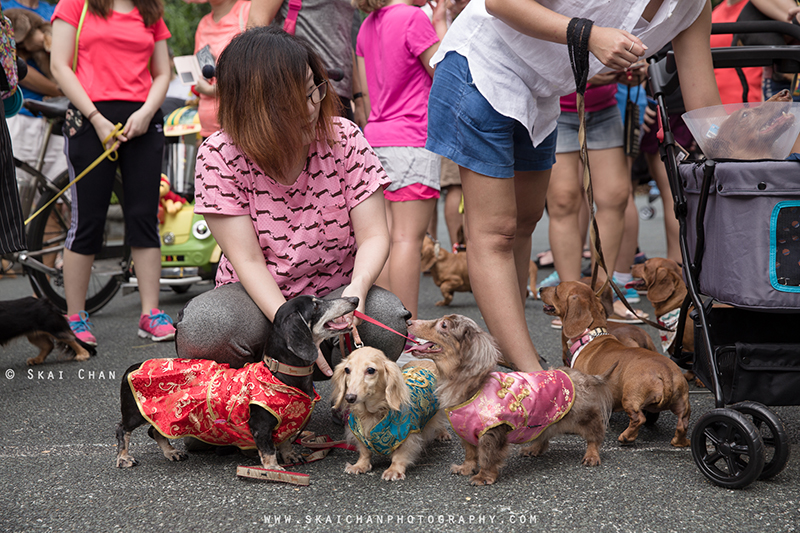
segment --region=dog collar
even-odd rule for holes
[[[664,315],[657,317],[658,324],[668,329],[668,331],[662,331],[660,334],[660,339],[662,347],[662,351],[667,354],[675,339],[677,332],[677,326],[680,315],[680,308],[677,308]]]
[[[265,356],[263,360],[264,365],[273,373],[280,373],[293,376],[302,377],[307,376],[312,374],[314,365],[299,367],[287,365],[269,357]]]
[[[582,336],[574,340],[570,339],[570,352],[572,356],[570,363],[570,367],[573,367],[576,359],[584,346],[594,339],[601,336],[610,335],[607,329],[603,327],[599,327],[590,331],[587,329]]]

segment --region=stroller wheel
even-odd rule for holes
[[[691,450],[694,461],[703,474],[714,483],[725,488],[732,489],[743,488],[757,479],[763,470],[765,460],[764,445],[760,433],[745,415],[731,409],[713,409],[701,417],[694,426],[691,437]]]
[[[784,425],[780,417],[761,403],[750,401],[746,401],[729,406],[744,415],[750,420],[761,436],[765,451],[765,465],[759,479],[769,479],[777,475],[786,467],[790,454],[790,442]]]

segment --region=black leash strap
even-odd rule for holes
[[[637,316],[622,292],[612,280],[612,276],[605,263],[595,215],[592,183],[586,139],[585,106],[584,96],[588,81],[589,65],[589,54],[588,43],[593,23],[590,19],[574,18],[569,21],[567,29],[567,42],[569,57],[576,85],[576,103],[579,121],[579,130],[580,156],[583,163],[583,181],[589,206],[591,223],[590,232],[594,265],[592,273],[591,286],[595,286],[599,267],[606,271],[606,279],[603,285],[596,291],[597,296],[603,293],[604,288],[608,284],[630,312]],[[662,330],[667,329],[662,326],[645,318],[639,317],[645,323]]]

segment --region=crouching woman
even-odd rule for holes
[[[408,312],[392,293],[373,286],[389,254],[389,236],[384,209],[383,187],[390,182],[377,157],[355,124],[336,115],[338,102],[330,88],[322,62],[306,41],[271,27],[259,27],[238,35],[219,56],[216,75],[221,130],[207,138],[199,149],[196,164],[196,212],[203,214],[223,253],[218,268],[215,288],[189,301],[177,322],[176,346],[179,357],[212,359],[236,367],[261,359],[274,315],[280,304],[297,295],[360,297],[359,310],[404,334]],[[364,343],[381,349],[395,361],[404,347],[403,339],[368,323],[357,327]],[[341,354],[333,345],[323,345],[314,379],[328,379]],[[351,314],[346,320],[358,323]]]

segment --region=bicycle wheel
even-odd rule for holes
[[[34,290],[38,296],[51,300],[65,314],[67,309],[64,290],[63,269],[63,252],[67,234],[71,223],[71,195],[67,192],[49,206],[30,222],[27,236],[29,256],[37,259],[49,268],[45,271],[29,267],[30,280]],[[100,309],[108,303],[118,291],[130,268],[130,249],[125,243],[125,231],[122,213],[123,198],[121,176],[117,173],[113,189],[118,201],[110,203],[107,215],[102,249],[95,257],[86,298],[85,310],[90,314]],[[67,170],[56,178],[53,183],[61,191],[70,181]],[[39,201],[36,210],[40,209],[55,196],[56,192],[48,191]]]

